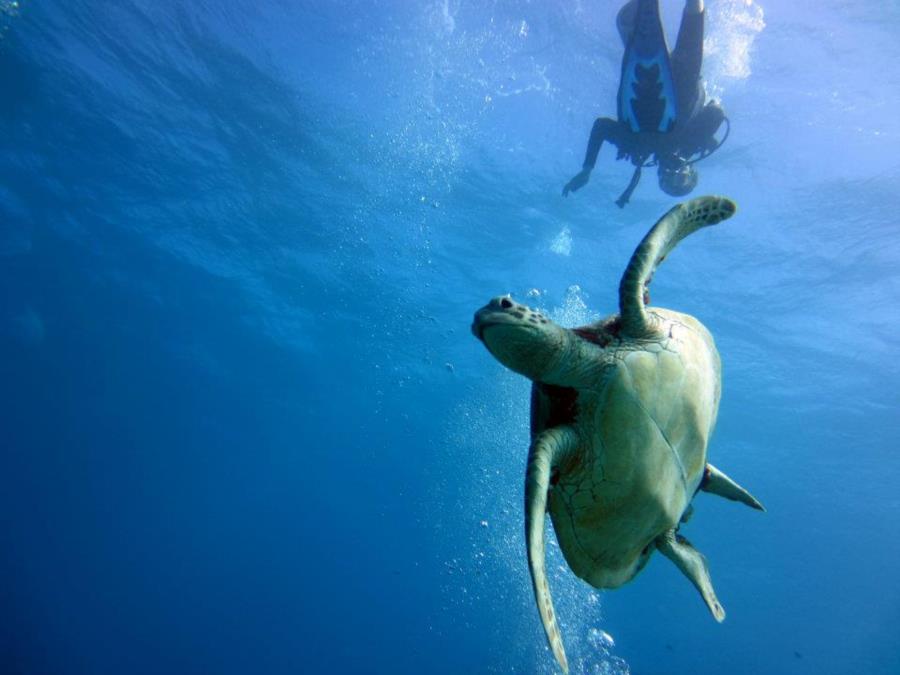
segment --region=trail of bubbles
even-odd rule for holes
[[[457,469],[470,474],[466,489],[458,495],[457,510],[469,515],[469,544],[463,553],[444,562],[446,581],[443,591],[455,614],[503,615],[504,621],[490,638],[504,644],[512,633],[520,637],[510,649],[530,655],[530,671],[542,673],[557,673],[555,662],[545,643],[527,572],[522,509],[522,492],[529,428],[529,381],[504,369],[494,378],[481,380],[454,412],[448,436]],[[628,663],[614,654],[615,641],[600,625],[602,621],[600,594],[576,578],[567,567],[551,528],[547,535],[547,570],[573,674],[629,675]],[[596,319],[578,285],[571,285],[559,305],[540,308],[562,326],[579,326]],[[536,288],[525,293],[531,303],[542,303],[545,294]],[[476,458],[468,467],[459,468],[459,456]],[[516,665],[512,660],[503,669]]]
[[[0,41],[3,40],[10,27],[10,20],[20,15],[22,4],[17,0],[0,0]]]
[[[567,257],[571,255],[572,247],[572,237],[570,228],[568,226],[564,226],[562,230],[558,233],[551,243],[550,248],[551,251],[559,255]]]
[[[711,96],[720,97],[724,91],[729,80],[743,80],[751,75],[751,55],[754,41],[766,26],[763,9],[752,0],[725,0],[720,2],[710,3],[707,34],[704,43],[704,70],[708,92]]]

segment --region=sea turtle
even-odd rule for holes
[[[596,588],[617,588],[634,578],[657,549],[674,562],[699,591],[717,622],[726,615],[714,592],[705,559],[677,530],[691,516],[691,501],[699,489],[764,510],[751,494],[707,462],[707,445],[716,420],[721,388],[720,359],[711,335],[697,319],[675,311],[648,306],[647,287],[657,266],[680,240],[696,230],[729,218],[737,209],[732,201],[719,197],[703,197],[675,206],[656,223],[634,252],[619,285],[619,314],[580,328],[566,329],[506,296],[495,298],[475,314],[472,332],[502,364],[532,380],[531,437],[525,484],[525,517],[527,553],[535,597],[550,647],[563,670],[569,672],[545,571],[544,514],[549,510],[562,553],[573,572]]]

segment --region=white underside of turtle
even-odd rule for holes
[[[497,297],[476,313],[472,331],[502,364],[532,380],[531,439],[525,488],[527,552],[536,601],[550,646],[563,671],[569,671],[546,576],[544,543],[545,513],[549,511],[560,548],[572,572],[596,588],[616,588],[633,579],[656,549],[673,561],[698,590],[717,622],[726,615],[714,592],[705,558],[677,530],[690,515],[692,499],[699,489],[763,510],[762,505],[743,488],[707,462],[707,447],[716,422],[721,388],[721,362],[711,334],[697,319],[685,314],[645,305],[649,283],[656,268],[681,239],[700,228],[729,218],[736,211],[732,201],[717,197],[702,197],[674,207],[654,226],[635,251],[619,285],[619,314],[582,328],[565,329],[508,297]]]

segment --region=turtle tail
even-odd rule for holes
[[[619,293],[619,302],[621,322],[621,332],[628,337],[650,337],[656,332],[655,320],[646,312],[644,296],[656,268],[675,246],[685,237],[700,228],[718,223],[732,216],[736,210],[735,202],[723,197],[707,196],[694,199],[677,205],[664,215],[643,239],[633,254],[620,282]]]

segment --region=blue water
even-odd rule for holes
[[[613,206],[631,171],[605,147],[588,187],[564,200],[559,190],[578,169],[592,119],[613,113],[620,54],[613,3],[493,1],[199,2],[0,0],[0,672],[14,674],[555,672],[531,595],[522,534],[522,488],[527,445],[528,384],[496,363],[468,331],[472,313],[492,296],[510,292],[571,326],[614,311],[618,279],[635,244],[671,203],[648,174],[625,211]],[[767,504],[766,514],[701,494],[685,533],[706,556],[728,619],[716,626],[687,580],[660,555],[626,588],[599,594],[574,578],[551,545],[551,583],[574,673],[900,673],[900,459],[900,362],[897,358],[900,326],[900,5],[873,1],[804,3],[708,0],[706,88],[721,99],[733,122],[728,144],[701,165],[700,193],[727,194],[740,204],[734,219],[686,240],[655,276],[654,302],[698,316],[715,335],[725,367],[724,395],[710,457]],[[674,36],[681,2],[663,0],[664,22]]]

